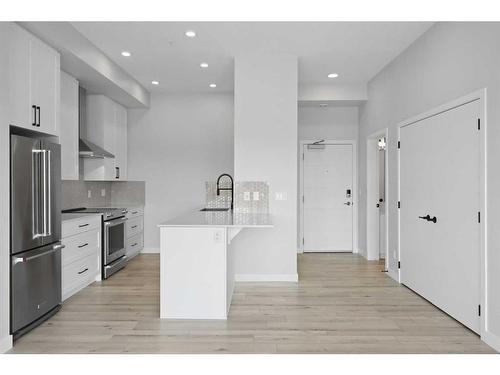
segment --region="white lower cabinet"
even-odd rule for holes
[[[73,295],[93,282],[100,279],[101,247],[101,215],[91,215],[79,216],[75,215],[75,218],[64,218],[62,225],[62,242],[65,246],[62,252],[62,299],[63,301]]]
[[[128,208],[127,216],[126,229],[126,255],[129,260],[139,254],[143,247],[143,218],[144,212],[142,207],[135,207],[133,208]]]

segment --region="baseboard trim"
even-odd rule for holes
[[[235,282],[298,282],[298,274],[235,274]]]
[[[8,335],[0,339],[0,353],[5,353],[13,347],[13,340],[12,335]]]
[[[481,335],[481,340],[498,352],[500,352],[500,337],[493,334],[487,331]]]
[[[160,249],[158,248],[152,247],[150,248],[143,248],[141,251],[141,253],[146,254],[151,254],[160,253]]]

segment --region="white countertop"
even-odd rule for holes
[[[271,216],[270,214],[240,213],[233,213],[232,211],[212,212],[200,211],[200,209],[194,210],[159,224],[158,227],[223,227],[246,228],[273,227]]]
[[[73,213],[62,213],[61,218],[62,221],[72,220],[81,218],[82,217],[89,217],[89,215],[97,215],[101,216],[103,214],[99,213],[82,213],[77,212]]]

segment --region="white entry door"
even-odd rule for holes
[[[320,148],[304,145],[303,176],[303,245],[304,251],[317,252],[352,252],[353,246],[353,144],[327,144]]]
[[[480,112],[479,101],[475,101],[401,128],[400,137],[400,197],[401,201],[400,216],[400,272],[401,282],[474,331],[479,333],[480,321],[478,310],[480,299],[480,226],[478,222],[480,165],[478,120]]]

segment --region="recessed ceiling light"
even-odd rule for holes
[[[214,83],[212,83],[208,86],[211,88],[215,88],[218,86]]]
[[[200,65],[201,68],[208,68],[208,63],[204,62],[203,61]]]
[[[122,50],[121,55],[125,57],[130,57],[131,55],[131,53],[127,51],[123,51]]]
[[[336,73],[330,73],[329,75],[328,73],[328,78],[337,78],[338,76],[338,74]]]
[[[196,36],[196,32],[192,30],[189,30],[185,32],[185,35],[190,38],[194,38]]]
[[[153,80],[151,83],[154,85],[159,85],[159,81]]]

